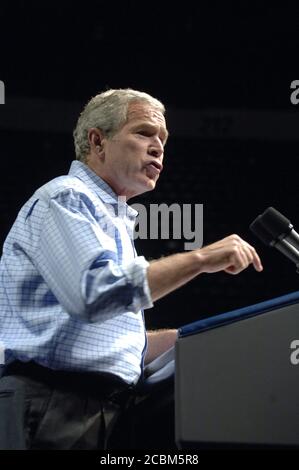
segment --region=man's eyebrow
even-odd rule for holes
[[[138,129],[136,128],[143,127],[156,128],[157,126],[156,124],[145,121],[143,122],[139,122],[139,123],[134,125],[133,128],[134,129]],[[169,133],[167,129],[163,127],[162,128],[159,126],[163,134],[164,139],[166,142],[169,136]]]
[[[168,138],[169,136],[169,132],[166,128],[164,134],[165,132],[165,142]]]

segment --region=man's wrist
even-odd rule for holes
[[[192,266],[194,266],[194,270],[195,270],[197,274],[201,274],[203,272],[204,266],[202,252],[201,254],[200,249],[196,249],[198,250],[191,251],[187,254],[190,255],[190,258]]]

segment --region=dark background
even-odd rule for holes
[[[155,191],[141,196],[138,203],[204,203],[204,245],[232,233],[237,233],[255,246],[263,261],[264,271],[259,275],[251,267],[237,277],[224,274],[202,275],[183,288],[156,303],[155,308],[147,311],[147,322],[150,327],[177,327],[203,317],[244,306],[297,290],[299,279],[294,265],[273,249],[262,246],[249,231],[251,221],[269,206],[274,206],[288,217],[299,230],[298,170],[299,166],[299,109],[290,102],[290,83],[298,78],[299,6],[292,2],[274,6],[269,2],[153,2],[121,1],[80,1],[73,2],[2,1],[0,7],[0,78],[5,84],[6,105],[0,105],[1,211],[0,242],[1,246],[21,206],[36,188],[51,178],[66,173],[74,156],[72,131],[81,108],[93,95],[105,89],[130,87],[145,91],[162,100],[166,106],[170,138],[166,148],[165,168]],[[183,242],[175,240],[137,240],[138,252],[150,259],[183,250]]]

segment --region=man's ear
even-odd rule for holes
[[[88,130],[88,139],[91,153],[95,153],[95,154],[100,156],[100,155],[103,151],[103,146],[104,134],[102,130],[97,128],[92,128]]]

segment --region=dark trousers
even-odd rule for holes
[[[32,363],[25,364],[18,362],[7,367],[0,381],[0,449],[106,449],[115,424],[133,397],[130,387],[122,381],[109,374],[100,374],[53,371]]]
[[[24,363],[16,362],[6,368],[0,382],[0,449],[94,449],[175,448],[174,433],[173,386],[167,387],[143,394],[110,374],[99,374],[53,371],[33,363]]]
[[[115,448],[119,448],[119,444],[123,448],[137,449],[166,450],[178,450],[175,441],[175,421],[174,398],[174,386],[173,380],[163,384],[161,387],[156,387],[145,393],[137,393],[134,400],[133,405],[127,408],[122,416],[118,425],[115,429],[111,442],[112,449],[115,441]],[[130,442],[125,445],[121,444],[122,438],[130,429]]]

